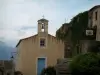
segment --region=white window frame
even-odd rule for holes
[[[47,48],[47,38],[45,37],[40,37],[39,40],[39,48]],[[40,41],[41,39],[45,39],[45,46],[41,47],[40,45]]]

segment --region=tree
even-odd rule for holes
[[[88,54],[84,54],[76,56],[70,64],[70,68],[72,75],[100,75],[100,56],[93,53],[86,53]]]
[[[79,49],[77,45],[78,44],[80,43],[80,40],[82,40],[86,39],[85,34],[85,30],[87,29],[88,25],[88,11],[83,11],[85,12],[80,13],[73,17],[69,23],[65,24],[62,25],[56,32],[56,37],[59,39],[65,41],[63,42],[68,42],[70,39],[71,43],[72,49],[71,47],[72,51],[72,55],[76,55],[77,53],[77,49]]]
[[[73,42],[74,43],[75,43],[79,40],[80,40],[84,39],[84,34],[83,36],[84,31],[88,26],[88,11],[86,11],[81,13],[80,13],[74,17],[72,19],[70,23],[72,26],[72,38],[71,38]]]
[[[43,70],[41,74],[42,75],[56,75],[56,71],[54,67],[50,66],[44,69]]]
[[[21,71],[16,71],[15,70],[14,75],[23,75]]]

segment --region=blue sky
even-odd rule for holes
[[[45,18],[49,20],[49,33],[53,35],[55,35],[56,30],[65,22],[65,18],[66,18],[66,22],[70,22],[70,19],[79,13],[90,9],[91,8],[96,5],[98,5],[100,4],[100,0],[0,0],[0,41],[4,41],[5,42],[9,45],[13,46],[14,47],[17,43],[19,39],[27,37],[33,35],[37,33],[37,20],[41,19],[44,14]]]

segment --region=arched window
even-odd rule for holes
[[[44,23],[42,23],[41,28],[41,32],[44,32],[45,27]]]
[[[41,28],[44,29],[44,24],[43,22]]]

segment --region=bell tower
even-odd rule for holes
[[[38,21],[38,34],[48,34],[48,20],[47,20],[43,18],[39,20]]]

